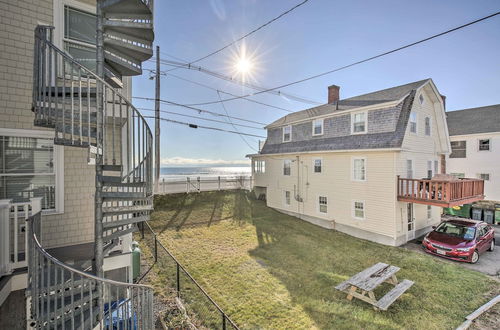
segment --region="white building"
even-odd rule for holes
[[[450,111],[446,113],[451,143],[452,151],[447,160],[447,164],[448,172],[459,177],[475,177],[485,180],[485,200],[500,201],[500,105],[493,105],[483,107],[454,111]]]

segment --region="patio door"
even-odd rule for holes
[[[415,237],[415,225],[414,210],[413,203],[407,203],[407,241],[413,240]]]

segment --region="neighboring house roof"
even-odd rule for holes
[[[338,111],[348,110],[366,106],[380,104],[399,100],[408,95],[411,91],[420,87],[431,80],[429,79],[422,80],[386,89],[349,98],[340,100],[333,104],[326,104],[312,108],[292,113],[281,118],[266,126],[266,128],[281,126],[298,121],[324,115],[332,114]]]
[[[495,132],[500,132],[500,104],[494,105],[446,112],[447,122],[450,136]]]
[[[319,138],[282,143],[270,144],[266,142],[260,153],[261,154],[276,154],[302,152],[325,151],[341,150],[362,149],[400,148],[402,144],[416,92],[416,88],[408,91],[408,95],[404,99],[397,107],[399,110],[399,116],[394,131],[378,133],[340,136],[339,137]]]

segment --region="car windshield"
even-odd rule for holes
[[[448,235],[461,238],[467,240],[473,240],[475,235],[475,229],[474,227],[466,226],[454,223],[446,222],[441,223],[438,227],[434,230],[439,233],[443,233]]]

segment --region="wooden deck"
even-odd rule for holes
[[[416,179],[400,178],[398,175],[397,186],[397,197],[398,201],[408,202],[420,204],[431,205],[443,207],[452,207],[472,203],[484,199],[484,181],[479,179],[474,179],[466,178],[454,181],[423,179]]]

